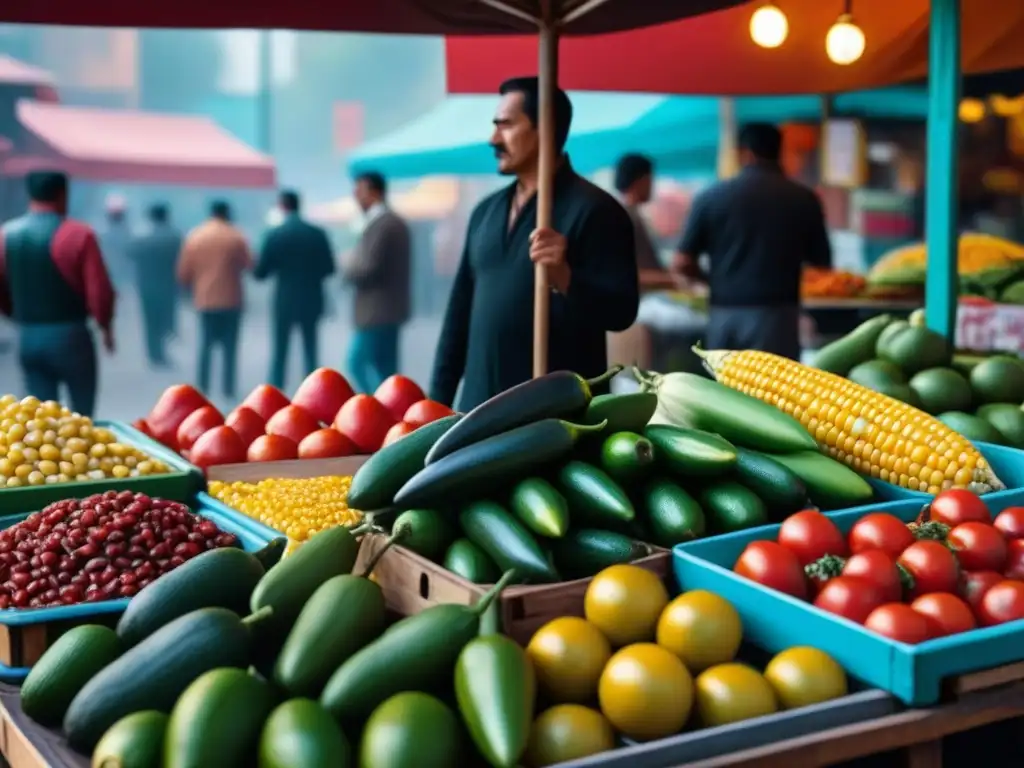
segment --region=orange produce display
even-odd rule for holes
[[[806,298],[853,298],[863,294],[867,285],[865,277],[849,272],[809,267],[804,269],[801,279],[801,297]]]

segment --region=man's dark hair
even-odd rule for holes
[[[535,77],[515,77],[504,81],[499,88],[499,94],[504,95],[511,93],[521,93],[523,97],[523,103],[522,108],[524,113],[535,127],[539,126],[539,114],[540,100],[539,79]],[[571,101],[565,91],[557,87],[555,95],[554,106],[555,127],[554,133],[556,152],[561,155],[569,134],[573,112]]]
[[[653,163],[649,157],[639,154],[626,154],[618,161],[615,171],[614,183],[617,191],[624,194],[636,183],[643,178],[652,175],[654,168]]]
[[[66,174],[56,171],[33,171],[28,174],[26,181],[27,190],[31,201],[41,203],[55,203],[66,197],[68,188],[68,179]]]
[[[210,209],[210,213],[212,217],[225,221],[229,221],[231,218],[231,209],[229,203],[223,200],[217,200],[212,203]]]
[[[759,160],[777,162],[781,159],[782,141],[782,135],[780,130],[774,125],[767,123],[751,123],[742,127],[739,134],[738,143],[740,148],[748,151]]]
[[[279,205],[283,211],[291,213],[297,213],[300,208],[300,197],[298,193],[292,190],[283,190],[279,196]]]
[[[162,224],[167,222],[169,218],[169,209],[166,203],[158,203],[150,206],[148,213],[149,219],[156,224]]]
[[[383,198],[386,194],[386,188],[387,186],[385,178],[382,174],[376,171],[367,171],[356,174],[355,181],[364,183],[373,191],[378,194]]]

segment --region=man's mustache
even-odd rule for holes
[[[491,146],[496,156],[504,155],[508,154],[506,149],[503,145],[492,144]]]

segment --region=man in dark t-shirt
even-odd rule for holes
[[[710,313],[706,340],[707,348],[756,349],[799,359],[800,276],[803,265],[831,267],[831,248],[822,207],[814,191],[786,177],[780,164],[782,137],[777,127],[767,124],[745,125],[739,137],[742,170],[736,177],[716,184],[695,197],[673,267],[688,277],[702,279],[709,284]],[[699,269],[697,259],[706,252],[710,262],[706,275]]]

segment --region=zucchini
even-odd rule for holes
[[[573,517],[586,524],[597,527],[615,526],[632,521],[635,517],[635,510],[626,492],[602,470],[584,462],[575,460],[567,463],[558,471],[558,484],[569,505],[570,513]]]
[[[671,473],[686,478],[696,478],[713,477],[727,473],[736,464],[737,456],[736,449],[725,439],[717,435],[693,429],[686,429],[669,425],[650,425],[644,430],[644,434],[654,446],[658,462]]]
[[[221,667],[246,667],[250,664],[251,623],[266,616],[261,614],[243,620],[229,610],[222,608],[204,608],[179,618],[161,628],[92,677],[73,699],[64,717],[63,729],[70,745],[79,751],[88,752],[114,723],[126,715],[143,710],[169,712],[180,695],[195,679],[209,670]]]
[[[268,571],[282,559],[287,548],[288,540],[285,536],[281,536],[273,539],[264,547],[253,554],[263,567],[264,571]]]
[[[569,525],[569,513],[567,501],[548,481],[542,478],[533,477],[522,480],[512,489],[509,500],[509,507],[515,516],[535,534],[549,538],[558,538],[564,535]]]
[[[428,452],[425,462],[428,466],[455,452],[511,430],[545,420],[554,420],[581,416],[591,400],[591,389],[608,381],[623,370],[618,366],[589,381],[570,371],[556,371],[522,383],[501,392],[470,411],[458,424],[441,436]]]
[[[352,510],[373,511],[391,507],[396,493],[410,479],[423,468],[427,453],[437,440],[462,418],[458,413],[424,425],[392,444],[384,447],[369,457],[353,476],[347,495],[347,503]]]
[[[816,451],[808,451],[791,454],[774,454],[769,457],[792,471],[805,485],[812,503],[823,510],[834,510],[868,502],[873,498],[873,489],[865,479],[844,464]]]
[[[21,688],[21,707],[25,714],[44,726],[59,726],[72,700],[93,676],[121,655],[122,643],[112,629],[99,625],[81,625],[68,630],[48,649],[31,669]]]
[[[253,765],[256,761],[259,736],[264,723],[274,706],[274,696],[266,683],[240,669],[222,668],[212,670],[200,676],[187,687],[175,704],[168,723],[164,744],[164,759],[161,768],[205,768],[209,766],[234,766]]]
[[[352,748],[342,729],[326,711],[315,701],[300,698],[286,701],[273,710],[263,727],[259,748],[259,768],[349,768],[353,765]]]
[[[117,625],[117,633],[126,648],[134,646],[157,630],[175,619],[201,608],[219,607],[245,614],[254,589],[264,574],[264,568],[256,556],[235,548],[219,548],[196,556],[143,589],[129,604]]]
[[[423,509],[410,509],[399,515],[392,524],[392,537],[396,543],[432,561],[439,560],[455,537],[455,532],[449,519],[435,510]]]
[[[468,539],[461,538],[453,542],[446,553],[443,564],[446,570],[452,572],[473,583],[482,584],[492,584],[500,577],[501,571],[490,557],[478,546]]]
[[[524,526],[500,505],[492,501],[482,500],[470,504],[463,509],[460,516],[461,527],[467,538],[479,547],[504,571],[515,570],[518,580],[527,580],[533,582],[556,582],[560,580],[558,574],[545,557],[539,545]]]
[[[92,754],[92,765],[96,768],[160,768],[163,755],[163,746],[169,718],[167,714],[153,710],[147,710],[129,715],[119,720],[105,733]]]
[[[601,449],[600,466],[610,477],[620,483],[629,484],[640,480],[650,472],[655,459],[653,444],[646,438],[633,432],[623,431],[614,433],[605,439]]]
[[[767,511],[762,501],[753,491],[734,481],[724,481],[704,489],[700,495],[700,503],[706,514],[712,530],[717,533],[729,533],[767,524],[768,520]]]
[[[673,482],[663,479],[657,479],[647,483],[642,492],[646,524],[651,534],[650,541],[662,547],[669,548],[681,543],[699,538],[706,533],[706,520],[701,506],[690,494]]]
[[[755,493],[765,504],[770,511],[785,514],[802,509],[808,502],[807,488],[801,479],[786,466],[770,456],[741,448],[737,448],[737,461],[734,472],[735,479]]]
[[[552,545],[556,564],[563,575],[569,579],[588,578],[613,565],[629,563],[650,554],[650,549],[645,545],[619,533],[595,529],[574,529]]]
[[[603,430],[603,425],[578,425],[556,419],[546,419],[493,436],[445,456],[427,466],[406,483],[395,496],[395,504],[404,508],[448,504],[478,497],[492,491],[496,485],[516,480],[536,468],[545,467],[569,454],[582,434]]]
[[[642,432],[656,411],[658,403],[658,396],[651,392],[632,392],[621,394],[605,394],[594,397],[587,408],[583,419],[586,424],[597,424],[607,420],[605,435],[617,432]]]

